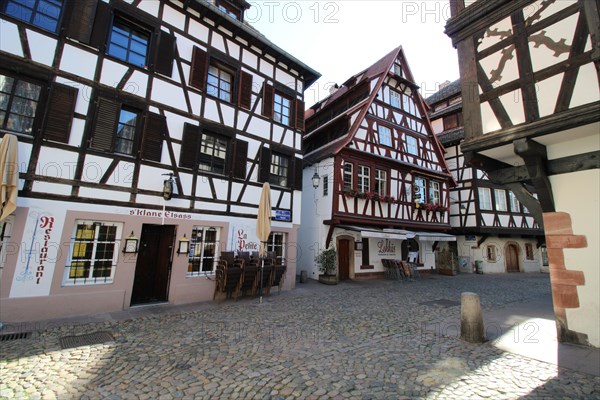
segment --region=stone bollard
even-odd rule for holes
[[[306,283],[307,281],[307,272],[306,270],[302,270],[301,272],[300,279],[300,283]]]
[[[461,294],[461,338],[466,341],[474,343],[482,343],[484,340],[484,327],[479,296],[475,293],[465,292]]]

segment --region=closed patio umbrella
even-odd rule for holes
[[[271,230],[271,210],[270,187],[269,183],[265,182],[263,185],[258,210],[256,232],[258,238],[260,242],[259,255],[262,259],[261,269],[260,290],[260,303],[262,303],[263,272],[264,268],[264,259],[267,253],[266,246]]]
[[[15,135],[5,134],[0,143],[0,200],[1,204],[0,221],[2,221],[10,215],[16,208],[17,197],[18,169],[18,141]]]

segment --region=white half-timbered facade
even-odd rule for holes
[[[600,79],[600,13],[598,1],[578,0],[518,0],[476,1],[450,0],[452,16],[446,24],[446,33],[451,38],[461,61],[460,68],[465,139],[461,146],[462,153],[470,164],[485,172],[489,179],[510,189],[521,203],[525,205],[545,232],[558,340],[599,347],[600,343],[599,309],[600,271],[598,267],[600,234]],[[536,198],[527,190],[527,185],[535,186]]]
[[[381,260],[388,258],[408,260],[409,256],[425,269],[436,268],[435,251],[456,238],[443,233],[450,229],[447,210],[449,188],[453,183],[443,156],[443,150],[432,131],[426,112],[426,106],[415,84],[401,47],[398,47],[367,69],[353,76],[340,86],[332,87],[330,96],[309,108],[306,114],[306,134],[304,138],[305,161],[302,222],[300,246],[303,250],[300,269],[306,269],[310,277],[316,279],[318,274],[313,260],[318,251],[334,245],[338,252],[338,279],[360,279],[383,276],[384,270]],[[312,183],[313,174],[319,177],[319,187],[314,189]]]
[[[548,266],[543,231],[526,208],[521,204],[512,191],[489,180],[487,174],[467,163],[460,149],[460,144],[464,138],[464,134],[460,80],[441,85],[440,90],[426,99],[429,109],[429,116],[433,129],[446,151],[445,158],[449,169],[457,185],[450,189],[449,219],[453,234],[457,237],[457,254],[461,272],[474,272],[477,262],[479,266],[477,272],[484,273],[511,272],[539,272],[543,267],[547,272]],[[534,188],[530,187],[531,192],[535,192]]]
[[[0,0],[0,135],[12,134],[18,138],[19,188],[17,210],[2,223],[2,268],[0,312],[3,321],[22,321],[121,310],[134,305],[154,302],[185,303],[213,299],[215,263],[222,251],[258,251],[255,219],[263,182],[270,182],[273,213],[272,233],[267,246],[287,268],[286,289],[294,286],[297,232],[299,223],[302,179],[303,92],[320,74],[275,45],[243,21],[250,4],[243,0],[180,1],[172,0],[50,0],[44,1]]]

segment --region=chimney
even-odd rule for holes
[[[330,95],[335,93],[339,88],[339,86],[337,83],[335,84],[329,88],[329,91]]]

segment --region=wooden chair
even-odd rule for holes
[[[258,278],[257,276],[258,284],[258,288],[260,291],[261,276],[261,272],[262,274],[262,285],[263,293],[268,297],[270,293],[270,289],[272,285],[273,277],[273,266],[269,263],[265,262],[264,266],[260,267],[263,261],[261,260],[259,263]],[[262,273],[261,269],[262,268]]]
[[[271,286],[277,286],[278,288],[278,294],[280,294],[285,278],[285,276],[287,268],[285,265],[275,265],[274,268],[273,272],[273,276],[271,284]]]
[[[260,270],[257,263],[252,261],[248,264],[244,265],[242,276],[242,280],[240,286],[240,292],[244,295],[249,291],[251,295],[255,296],[258,287],[259,275]]]
[[[230,266],[234,264],[235,257],[233,251],[229,252],[221,252],[220,259],[220,261],[224,261],[226,264],[226,266]]]
[[[216,297],[217,293],[225,293],[227,298],[233,298],[237,299],[239,295],[240,287],[242,276],[242,268],[234,265],[225,267],[223,267],[224,263],[217,266],[215,290],[213,297],[213,301]]]

